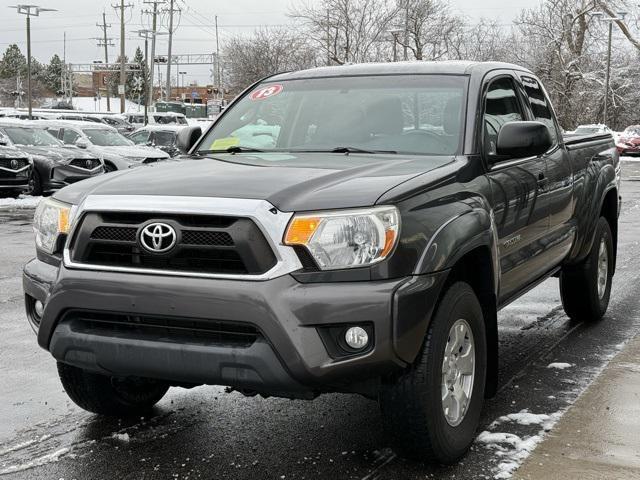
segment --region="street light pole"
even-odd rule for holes
[[[590,15],[600,18],[603,21],[608,22],[608,36],[607,55],[604,90],[603,109],[603,124],[607,126],[608,116],[608,101],[610,85],[610,75],[611,59],[612,43],[613,23],[615,22],[624,21],[624,18],[627,12],[616,12],[617,16],[615,17],[604,17],[603,12],[595,12]]]
[[[44,8],[34,5],[16,5],[8,7],[16,9],[18,14],[26,15],[27,52],[27,65],[28,69],[27,74],[27,87],[28,109],[28,117],[30,121],[32,118],[32,100],[31,77],[31,37],[30,33],[31,29],[31,24],[30,20],[31,16],[39,16],[40,12],[49,11],[58,11],[50,8]]]
[[[607,60],[605,80],[604,109],[603,107],[603,121],[604,125],[607,125],[608,113],[608,102],[610,79],[611,50],[612,46],[612,37],[613,23],[614,22],[610,21],[608,27],[608,39]]]

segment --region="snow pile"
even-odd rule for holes
[[[483,431],[477,438],[476,441],[486,445],[486,448],[495,450],[495,454],[502,459],[497,468],[494,478],[499,479],[509,479],[514,472],[535,448],[542,439],[542,435],[538,435],[522,438],[514,434]]]
[[[0,198],[0,208],[21,209],[19,208],[30,209],[35,208],[43,197],[24,196],[19,198]]]
[[[517,413],[510,414],[500,417],[489,426],[490,431],[494,429],[499,425],[505,423],[514,423],[527,426],[530,425],[541,425],[546,432],[555,424],[560,415],[559,411],[553,414],[537,414],[531,413],[526,409],[525,409]]]
[[[125,443],[130,441],[130,437],[128,433],[114,433],[111,437],[122,442],[126,442]]]
[[[557,362],[555,362],[548,365],[547,364],[547,368],[563,370],[569,368],[573,367],[573,364],[569,363]]]
[[[484,445],[488,449],[493,450],[498,460],[498,464],[494,473],[494,479],[509,479],[522,463],[542,440],[547,432],[552,428],[562,415],[563,411],[556,412],[551,414],[534,414],[525,409],[521,411],[500,417],[487,428],[491,430],[503,423],[516,423],[520,425],[541,425],[542,429],[534,435],[523,437],[510,433],[484,431],[477,437],[476,442]]]

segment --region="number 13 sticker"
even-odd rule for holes
[[[278,95],[283,90],[283,86],[280,84],[276,84],[257,89],[250,94],[250,100],[261,100],[269,98]]]

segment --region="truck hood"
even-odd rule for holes
[[[147,158],[169,158],[168,154],[158,149],[152,147],[136,145],[137,146],[92,146],[90,150],[109,156],[114,156],[125,157],[128,159],[134,159],[137,161],[141,161]]]
[[[66,163],[73,159],[80,158],[85,159],[94,158],[96,157],[76,147],[61,147],[55,146],[51,147],[39,146],[31,146],[21,145],[16,147],[34,156],[46,157],[48,159],[57,163]]]
[[[141,168],[109,174],[66,187],[55,195],[61,201],[77,204],[89,194],[110,195],[151,195],[265,199],[282,211],[301,211],[371,206],[387,191],[412,178],[452,162],[454,157],[438,156],[430,157],[424,156],[304,153],[295,155],[270,153],[250,155],[222,155],[212,158],[189,159],[178,162],[164,162],[147,165]]]

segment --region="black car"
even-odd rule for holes
[[[33,162],[30,156],[25,152],[12,147],[8,147],[3,144],[2,139],[0,139],[0,197],[16,197],[20,194],[30,189],[29,184]]]
[[[102,159],[87,153],[76,147],[66,147],[42,127],[36,126],[30,122],[3,120],[0,123],[0,141],[4,141],[8,145],[16,147],[30,155],[33,160],[33,166],[31,182],[31,195],[48,195],[72,183],[104,173],[104,165]]]
[[[138,145],[145,145],[155,147],[161,149],[172,157],[178,156],[181,152],[177,146],[177,133],[184,128],[184,126],[170,125],[148,125],[137,130],[127,137]]]
[[[498,383],[498,311],[546,279],[556,275],[565,312],[576,322],[597,322],[607,311],[615,269],[620,197],[620,159],[611,134],[563,137],[542,82],[530,71],[517,65],[456,61],[348,65],[279,74],[252,85],[229,106],[201,138],[195,126],[179,131],[178,146],[191,154],[178,162],[162,162],[71,185],[40,204],[34,219],[38,257],[25,266],[23,281],[28,322],[37,333],[37,342],[56,359],[61,382],[71,399],[86,410],[107,415],[136,414],[151,408],[172,386],[222,385],[245,394],[310,399],[324,393],[357,393],[379,401],[389,442],[404,456],[440,463],[456,463],[473,444],[486,397],[495,394]]]

